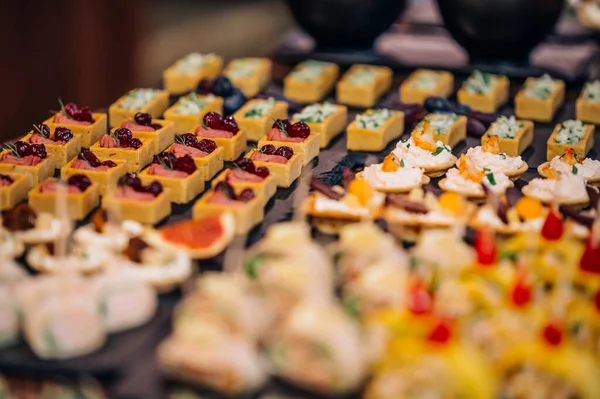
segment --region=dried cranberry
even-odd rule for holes
[[[163,189],[163,188],[162,184],[157,181],[155,181],[144,187],[144,191],[153,194],[155,197],[162,193]]]
[[[19,141],[15,142],[14,144],[14,148],[18,156],[23,157],[29,155],[31,155],[30,145],[28,143],[19,140]]]
[[[116,167],[117,165],[116,163],[110,160],[106,160],[101,163],[102,166],[106,166],[110,168]]]
[[[203,118],[203,125],[210,129],[221,130],[223,126],[223,120],[220,114],[219,114],[215,112],[208,112]]]
[[[307,123],[301,122],[297,122],[292,125],[292,126],[290,130],[288,131],[290,136],[305,139],[309,137],[311,132],[310,128]]]
[[[155,131],[158,130],[162,129],[163,126],[162,125],[157,123],[154,123],[148,126],[152,127]]]
[[[81,174],[77,174],[72,176],[68,178],[67,183],[69,185],[70,185],[78,187],[81,192],[84,192],[92,183],[89,178],[85,175]]]
[[[55,139],[56,141],[67,142],[71,140],[74,136],[72,130],[65,127],[57,127],[55,130],[55,135],[54,133]]]
[[[200,94],[207,95],[212,93],[212,85],[213,81],[209,79],[204,79],[199,82],[199,83],[196,89],[196,92]]]
[[[79,111],[76,116],[77,116],[76,120],[86,122],[93,123],[94,121],[93,115],[91,111],[90,111],[88,107],[83,107],[79,109]]]
[[[63,107],[64,112],[71,118],[75,120],[77,120],[77,118],[79,114],[79,110],[78,106],[74,103],[71,102],[66,104]]]
[[[29,146],[29,154],[40,158],[44,159],[47,157],[47,153],[46,148],[43,144],[33,144]]]
[[[191,174],[195,172],[197,168],[194,159],[189,155],[187,154],[182,157],[176,158],[176,160],[174,164],[174,169],[184,172],[188,174]]]
[[[83,149],[79,155],[78,154],[78,158],[86,161],[93,167],[97,167],[101,165],[102,164],[95,154],[90,151],[91,150]]]
[[[139,125],[148,126],[152,124],[152,114],[139,112],[135,114],[134,119],[135,123]]]
[[[183,135],[177,136],[175,141],[186,146],[193,146],[198,143],[198,139],[197,138],[194,134],[190,133],[184,133]]]
[[[248,202],[255,198],[256,195],[254,191],[250,188],[246,188],[239,194],[237,199],[244,202]]]
[[[291,135],[292,126],[291,122],[287,119],[275,119],[272,128],[276,128],[287,133],[289,135]]]
[[[138,138],[132,138],[126,146],[127,146],[127,148],[139,149],[143,145],[142,141]]]
[[[216,143],[213,141],[209,139],[203,139],[193,146],[196,148],[207,153],[211,153],[215,151],[218,147]]]
[[[247,172],[250,173],[254,174],[256,170],[254,164],[252,160],[248,158],[240,158],[235,161],[235,165],[242,170]]]
[[[545,326],[542,333],[545,341],[552,346],[559,346],[562,341],[563,337],[563,333],[560,327],[553,323],[551,323]]]
[[[39,125],[34,124],[33,126],[35,131],[36,132],[45,137],[48,138],[50,137],[50,131],[51,133],[49,126],[45,124],[37,124]]]
[[[139,177],[136,174],[132,173],[126,173],[119,181],[119,185],[124,185],[129,186],[135,189],[141,187],[141,181]]]
[[[171,152],[163,152],[159,154],[154,156],[153,163],[166,165],[166,167],[170,169],[174,169],[174,166],[177,159],[176,155]]]
[[[263,178],[267,178],[270,174],[269,168],[262,166],[257,168],[256,169],[254,173],[254,174]]]
[[[133,134],[131,130],[127,128],[117,128],[114,132],[113,134],[119,143],[120,146],[126,146],[133,137]]]
[[[234,189],[233,188],[229,182],[225,181],[221,181],[215,185],[214,190],[223,192],[229,199],[234,199],[236,198]]]
[[[222,130],[235,134],[239,131],[239,128],[237,123],[233,115],[229,115],[223,119],[222,126]]]
[[[274,155],[276,151],[276,149],[274,145],[268,144],[263,146],[259,149],[259,153],[260,152],[267,155]]]
[[[287,146],[281,146],[275,151],[275,155],[281,156],[284,157],[289,160],[290,159],[293,157],[294,153],[293,149]]]

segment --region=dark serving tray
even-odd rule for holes
[[[177,391],[187,386],[163,378],[155,362],[154,352],[159,342],[170,332],[170,315],[181,294],[177,292],[172,294],[160,296],[160,305],[156,316],[146,325],[130,331],[111,335],[106,345],[96,353],[79,358],[62,361],[46,361],[37,359],[25,343],[0,351],[0,372],[76,376],[84,374],[99,377],[113,376],[117,378],[116,383],[111,386],[111,398],[141,398],[148,399],[168,397],[169,393]],[[341,178],[342,167],[359,168],[367,162],[380,162],[396,146],[394,141],[384,151],[377,153],[359,153],[346,151],[346,136],[342,134],[332,141],[329,147],[321,151],[317,159],[303,173],[311,173],[329,184],[336,184]],[[582,87],[571,87],[567,97],[567,104],[560,109],[553,123],[536,123],[532,147],[524,153],[523,157],[530,167],[522,178],[529,180],[537,175],[537,166],[545,161],[546,143],[556,122],[574,118],[574,99]],[[270,225],[293,217],[295,201],[294,194],[298,184],[297,180],[289,189],[279,189],[266,207],[264,221],[249,233],[247,239],[248,247],[259,240]],[[293,397],[307,397],[302,391],[298,392],[277,381],[268,385],[262,393]],[[164,224],[190,218],[192,201],[189,205],[174,207],[172,214]],[[212,259],[199,262],[199,270],[220,270],[224,259],[222,254]],[[398,99],[398,86],[402,77],[398,77],[393,88],[379,103],[380,107],[389,106]],[[480,143],[480,138],[468,137],[465,143],[459,144],[453,151],[457,155]],[[264,92],[283,100],[280,83],[273,83]],[[323,243],[328,243],[332,238],[316,233],[314,238]],[[595,147],[590,156],[594,157],[600,154],[600,142],[596,141]],[[349,108],[348,123],[352,121],[359,110]],[[409,137],[412,126],[406,126],[402,141]],[[290,113],[298,110],[298,104],[290,104]],[[198,390],[202,397],[217,397]],[[511,111],[511,103],[503,110]],[[329,100],[334,102],[334,96],[330,95]],[[513,97],[518,85],[513,88]]]

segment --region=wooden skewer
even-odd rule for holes
[[[242,234],[236,236],[225,252],[223,266],[223,271],[227,273],[231,273],[240,272],[242,269],[246,250],[245,250],[247,238],[247,234]]]

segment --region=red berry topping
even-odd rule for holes
[[[556,210],[551,206],[543,226],[541,232],[542,237],[550,241],[554,241],[558,240],[562,237],[563,231],[563,222],[561,217],[557,214]]]
[[[178,158],[176,158],[174,165],[174,169],[180,171],[190,174],[194,173],[196,171],[197,167],[194,160],[190,155],[187,154],[183,156]]]
[[[243,158],[243,157],[238,159],[234,162],[237,167],[242,170],[249,173],[255,174],[256,170],[255,166],[252,160],[248,158]]]
[[[75,120],[77,120],[76,117],[78,117],[79,113],[79,109],[76,104],[75,104],[71,102],[66,104],[62,107],[65,113],[70,117]]]
[[[563,337],[563,333],[559,326],[553,323],[550,323],[544,327],[543,332],[543,338],[549,345],[554,346],[559,346],[562,341]]]
[[[133,138],[133,134],[131,130],[127,128],[119,128],[115,130],[113,134],[116,139],[121,147],[127,147],[129,143],[132,139]]]
[[[139,149],[143,145],[142,141],[138,138],[132,138],[126,146],[128,148]]]
[[[287,119],[275,119],[272,128],[276,128],[281,131],[285,133],[289,136],[291,136],[292,125],[290,121]]]
[[[267,178],[269,176],[270,172],[268,168],[263,166],[256,168],[254,174],[263,178]]]
[[[209,79],[204,79],[199,82],[199,83],[196,89],[196,92],[200,94],[207,95],[212,93],[212,83],[213,81]]]
[[[219,114],[215,112],[208,112],[203,118],[203,124],[206,128],[210,129],[221,130],[223,129],[223,120],[220,114]]]
[[[77,174],[72,176],[68,178],[67,183],[69,185],[75,186],[78,187],[81,192],[84,192],[92,183],[90,179],[85,175],[81,174]]]
[[[514,305],[520,308],[524,307],[531,302],[532,298],[532,288],[525,282],[523,278],[520,278],[516,283],[512,290],[511,297],[512,301]]]
[[[84,149],[83,149],[78,156],[78,158],[86,161],[93,167],[97,167],[101,165],[102,164],[95,154],[93,154],[90,150]]]
[[[591,234],[586,241],[586,245],[583,253],[580,259],[579,264],[580,269],[587,272],[591,273],[600,274],[600,248],[593,243],[593,239]]]
[[[68,103],[62,106],[62,111],[66,114],[72,119],[77,121],[93,123],[94,121],[92,112],[90,111],[88,107],[83,107],[79,108],[76,104],[72,103]]]
[[[276,149],[274,145],[268,144],[263,146],[259,149],[259,153],[260,152],[267,155],[275,155]]]
[[[45,146],[42,144],[31,144],[29,147],[29,154],[40,158],[45,159],[47,156],[47,152]]]
[[[475,249],[477,256],[477,260],[479,264],[487,266],[492,265],[496,262],[497,254],[497,249],[495,239],[493,232],[489,229],[482,229],[477,232],[475,243]]]
[[[287,146],[281,146],[283,147],[279,147],[275,152],[275,156],[276,155],[284,157],[289,160],[290,159],[293,157],[294,153],[293,149]]]
[[[431,295],[422,282],[418,282],[411,288],[408,294],[407,299],[407,307],[412,313],[416,315],[420,315],[428,313],[432,311],[433,301]]]
[[[117,165],[116,163],[110,160],[106,160],[101,163],[102,166],[106,166],[110,168],[116,167]]]
[[[171,152],[162,152],[161,154],[155,155],[153,159],[153,163],[160,164],[161,164],[168,169],[174,169],[177,158],[176,155]]]
[[[27,143],[19,140],[13,144],[14,151],[18,157],[24,157],[28,155],[31,155],[30,149],[30,145]]]
[[[56,141],[60,141],[65,143],[69,141],[74,138],[73,132],[69,129],[65,127],[57,127],[55,130],[55,139]]]
[[[194,147],[209,154],[213,152],[218,148],[217,144],[213,141],[209,139],[203,139],[198,142],[198,143],[194,145]]]
[[[139,112],[135,114],[134,119],[135,123],[139,125],[148,126],[152,125],[152,115],[148,113],[143,113]]]
[[[194,134],[190,133],[186,133],[175,137],[175,141],[180,144],[182,144],[186,146],[193,146],[198,143],[198,139],[197,138]]]
[[[89,109],[88,107],[83,107],[79,109],[79,112],[76,120],[81,121],[92,123],[94,122],[93,114],[92,113]]]
[[[428,341],[436,343],[446,343],[450,340],[452,335],[452,331],[448,323],[444,321],[440,321],[431,331],[428,336]]]
[[[239,128],[237,123],[233,115],[229,115],[223,119],[222,126],[222,130],[235,134],[239,131]]]
[[[132,187],[138,191],[140,191],[136,189],[142,186],[140,178],[135,174],[133,173],[126,173],[119,181],[119,185],[123,185]]]
[[[153,124],[148,125],[153,128],[155,131],[158,130],[162,129],[163,126],[162,125],[157,123],[153,123]]]
[[[227,197],[229,199],[236,199],[235,192],[231,184],[226,181],[221,181],[215,186],[214,190],[223,192]]]
[[[13,179],[9,176],[8,175],[0,174],[0,181],[5,181],[11,184],[13,183]]]
[[[246,188],[239,194],[237,199],[244,202],[248,202],[255,198],[255,191],[250,188]]]
[[[45,124],[33,124],[34,132],[41,135],[46,138],[49,138],[51,132],[49,126]]]
[[[305,139],[309,137],[311,132],[310,127],[304,122],[297,122],[292,125],[292,126],[288,134],[292,137],[296,137],[300,138]]]
[[[163,188],[162,184],[157,181],[154,181],[148,185],[144,187],[143,186],[143,191],[153,194],[155,197],[161,194],[163,190]]]

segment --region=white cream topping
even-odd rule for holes
[[[462,193],[466,193],[474,195],[483,195],[484,193],[481,183],[483,183],[494,192],[501,194],[508,188],[513,186],[512,181],[505,175],[501,173],[496,173],[490,172],[485,175],[480,183],[467,179],[461,175],[458,169],[454,168],[448,171],[446,175],[446,187],[450,190]]]
[[[562,174],[573,174],[581,177],[587,179],[600,177],[600,161],[586,158],[580,163],[576,163],[575,165],[571,165],[563,160],[561,156],[556,156],[551,160],[549,164],[550,168]]]
[[[355,118],[356,126],[363,129],[375,130],[376,131],[382,128],[386,121],[390,119],[393,114],[391,110],[385,109],[379,109],[361,114],[357,114]]]
[[[261,60],[252,58],[243,58],[241,59],[236,59],[232,61],[227,73],[229,77],[236,79],[237,78],[245,78],[250,76],[254,74],[260,64]]]
[[[594,80],[596,81],[586,83],[584,87],[583,96],[585,100],[595,102],[600,102],[600,80]]]
[[[192,261],[186,252],[177,250],[167,251],[149,247],[142,250],[141,255],[141,263],[132,262],[129,258],[123,257],[118,261],[124,268],[126,272],[152,285],[159,286],[165,282],[172,283],[180,283],[189,277],[192,272]]]
[[[451,129],[458,118],[456,114],[452,113],[450,114],[432,114],[425,116],[424,121],[429,121],[429,131],[434,134],[443,135],[447,134],[450,129]],[[420,124],[422,127],[422,122]]]
[[[439,72],[431,71],[420,71],[415,77],[412,81],[411,86],[413,89],[420,90],[431,90],[435,89],[437,85],[440,78]]]
[[[151,102],[161,91],[157,89],[133,89],[128,92],[118,104],[119,108],[127,110],[135,110],[139,111]]]
[[[307,60],[298,65],[291,73],[295,80],[302,81],[312,81],[320,77],[325,71],[330,64],[326,62],[324,62],[313,60]]]
[[[523,166],[523,161],[520,156],[512,157],[503,153],[495,154],[483,151],[482,146],[478,146],[469,149],[466,155],[476,163],[477,165],[488,172],[510,173],[516,171]]]
[[[443,210],[431,209],[426,213],[416,213],[393,207],[388,207],[387,211],[390,219],[396,222],[411,221],[411,222],[416,221],[425,224],[433,224],[441,226],[448,225],[446,226],[454,225],[458,219],[448,212],[444,212]]]
[[[549,179],[533,178],[525,188],[524,193],[545,202],[558,201],[568,201],[588,198],[585,186],[585,181],[582,177],[569,174],[561,174],[558,179]]]
[[[187,55],[175,63],[174,71],[184,75],[192,75],[196,73],[204,67],[208,63],[213,61],[216,57],[214,53],[206,54],[202,54],[195,52]]]
[[[491,91],[497,82],[497,77],[498,76],[476,70],[475,70],[465,82],[464,81],[463,87],[468,93],[473,94],[479,95],[486,94]]]
[[[508,118],[505,116],[500,116],[491,126],[491,133],[498,136],[500,138],[510,139],[514,139],[519,131],[524,125],[522,122],[518,122],[513,115]]]
[[[477,223],[495,228],[507,227],[502,221],[494,210],[489,206],[487,205],[480,208],[475,216],[475,220]],[[542,217],[518,222],[509,222],[508,227],[517,231],[540,231],[546,218]]]
[[[363,174],[363,178],[376,189],[380,188],[384,189],[388,188],[397,189],[409,189],[421,185],[423,177],[423,170],[417,167],[399,167],[397,171],[393,172],[386,172],[382,170],[383,164],[375,164],[365,167]]]
[[[404,167],[428,167],[446,164],[452,162],[455,158],[449,146],[445,146],[440,140],[436,142],[437,149],[433,153],[423,149],[415,145],[412,137],[407,140],[408,141],[398,143],[395,150],[393,152],[397,159],[404,161]]]
[[[33,247],[27,254],[27,262],[36,268],[48,273],[81,272],[87,273],[96,271],[104,267],[109,259],[109,255],[104,248],[88,246],[75,246],[70,253],[60,257],[50,254],[44,245]]]
[[[111,251],[122,251],[127,245],[131,237],[138,236],[142,233],[143,229],[142,225],[134,221],[126,220],[119,225],[105,224],[103,233],[98,233],[91,224],[78,228],[74,233],[73,237],[76,242],[87,245],[102,247]]]
[[[535,80],[524,88],[524,93],[526,97],[530,98],[541,99],[545,99],[549,97],[555,89],[558,83],[548,74],[544,74],[543,76]]]
[[[264,100],[260,100],[253,103],[245,112],[243,116],[244,118],[253,119],[259,119],[263,117],[274,108],[276,100],[271,96],[270,98]]]
[[[351,73],[348,77],[348,82],[352,85],[356,86],[371,85],[375,80],[376,75],[376,71],[372,68],[360,68]]]
[[[330,116],[336,112],[337,108],[336,106],[332,104],[327,102],[323,102],[310,105],[302,109],[301,112],[294,115],[293,118],[298,121],[309,123],[321,123],[327,119]]]
[[[367,207],[361,205],[356,197],[351,194],[347,194],[340,200],[334,200],[316,191],[314,205],[314,210],[319,213],[324,212],[337,212],[359,217],[364,217],[366,218],[371,216],[372,211],[382,205],[385,198],[381,193],[374,193],[373,197]]]
[[[554,138],[554,142],[561,144],[576,144],[580,142],[584,135],[585,131],[585,126],[581,121],[577,120],[567,120],[562,123],[557,133]]]
[[[212,102],[215,98],[213,95],[199,96],[194,93],[192,93],[187,96],[182,97],[178,100],[177,104],[173,112],[180,115],[194,115],[199,113],[208,104]]]

